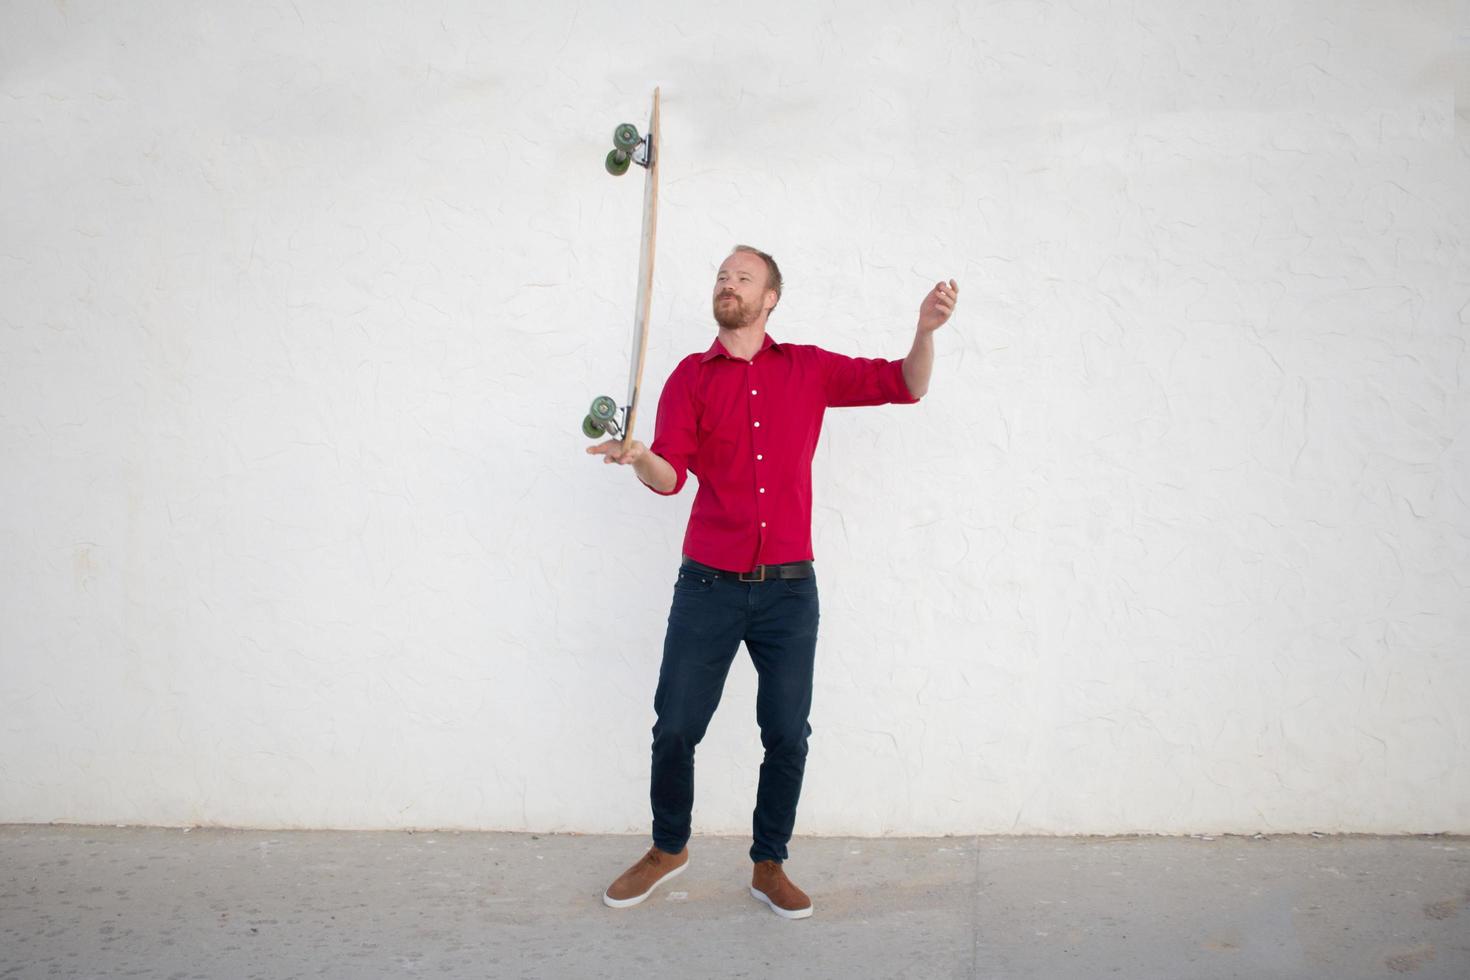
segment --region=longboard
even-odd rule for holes
[[[655,87],[647,130],[642,136],[633,124],[623,123],[614,130],[614,149],[607,154],[605,164],[607,171],[615,176],[625,174],[632,163],[645,168],[644,200],[637,294],[633,327],[627,400],[620,407],[611,396],[602,395],[592,401],[590,412],[583,421],[583,433],[591,439],[609,434],[622,438],[621,450],[626,451],[632,439],[640,401],[641,383],[646,356],[655,253],[659,156],[660,148],[659,109],[659,89]]]

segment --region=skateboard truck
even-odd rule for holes
[[[617,176],[626,173],[631,162],[646,168],[652,166],[654,150],[651,139],[641,136],[634,124],[624,123],[615,128],[613,139],[615,147],[605,157],[605,167],[610,174]]]
[[[626,420],[626,408],[619,409],[612,397],[603,395],[593,400],[589,414],[584,418],[583,427],[584,434],[591,439],[604,435],[610,435],[621,438],[623,428],[618,419],[620,412]]]

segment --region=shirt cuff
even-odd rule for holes
[[[676,476],[676,481],[672,489],[668,491],[662,491],[646,483],[639,477],[639,482],[653,492],[662,496],[672,496],[678,494],[687,481],[687,467],[681,467],[671,462],[670,466],[674,469]]]
[[[891,371],[893,376],[891,380],[893,394],[892,401],[897,404],[916,404],[920,399],[911,393],[903,373],[904,360],[891,361]]]

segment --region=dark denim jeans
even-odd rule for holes
[[[747,583],[710,575],[684,564],[675,583],[655,701],[657,720],[653,728],[651,791],[654,845],[670,854],[681,851],[691,835],[695,751],[720,700],[727,673],[742,640],[758,673],[757,716],[764,751],[753,818],[752,861],[785,860],[795,821],[807,750],[819,608],[816,577]]]

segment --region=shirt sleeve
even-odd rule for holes
[[[656,419],[655,436],[649,450],[667,461],[675,471],[676,481],[671,491],[664,492],[646,484],[653,492],[666,496],[676,495],[683,488],[697,451],[697,424],[693,399],[693,379],[690,361],[677,366],[665,384],[660,396]]]
[[[891,403],[912,404],[920,400],[911,393],[903,376],[903,361],[878,358],[855,358],[819,349],[821,355],[827,407],[871,406]]]

